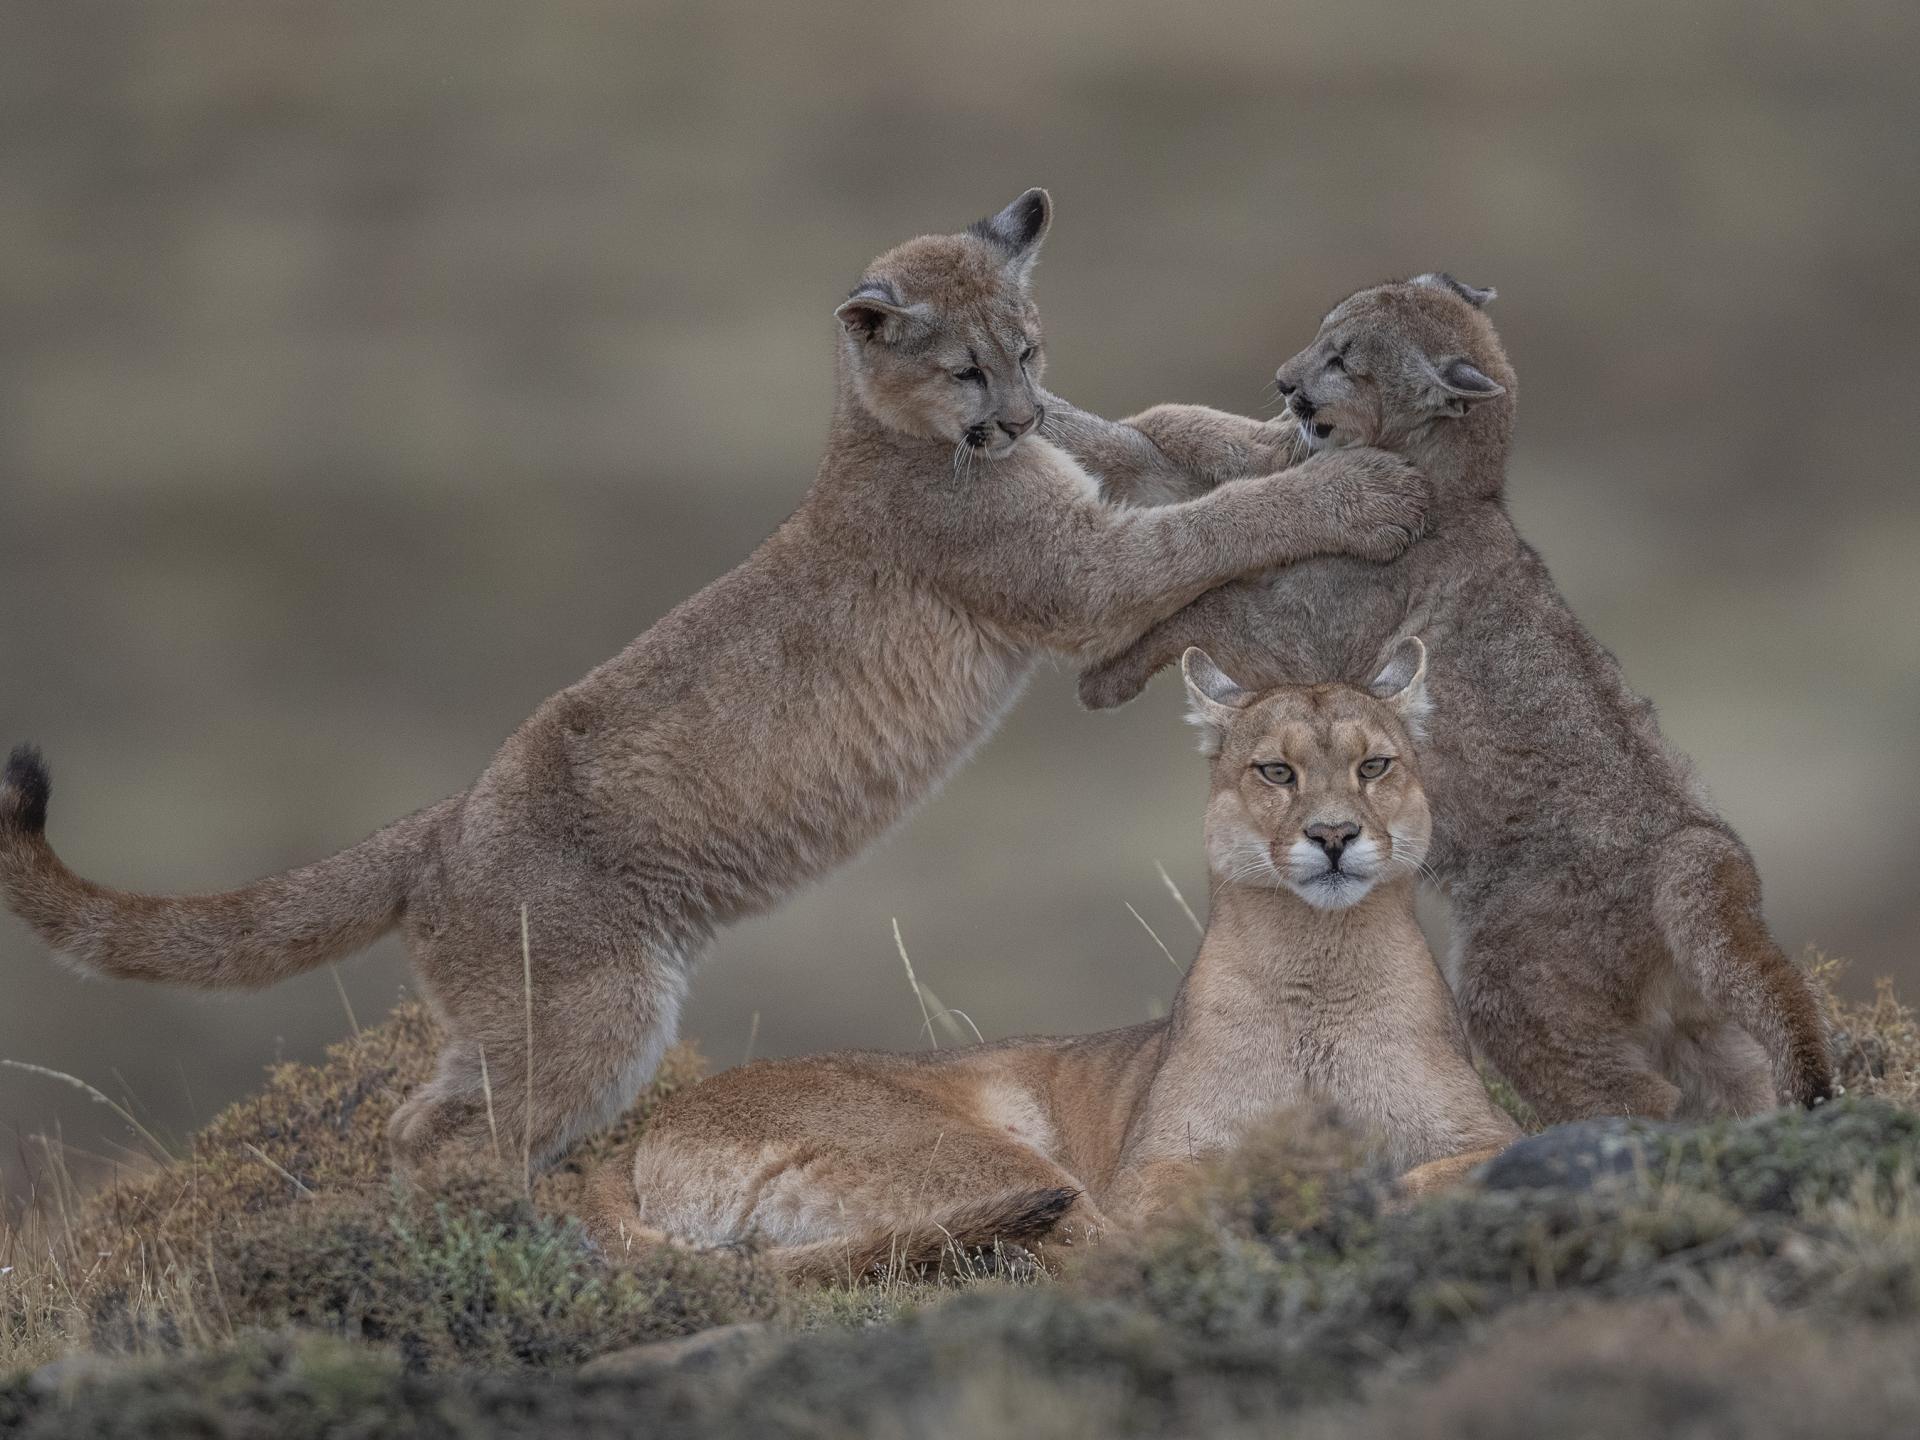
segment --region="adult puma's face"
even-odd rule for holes
[[[1312,344],[1284,363],[1276,373],[1276,383],[1308,449],[1349,443],[1399,447],[1427,426],[1465,414],[1469,407],[1506,393],[1512,377],[1494,332],[1479,310],[1496,292],[1469,287],[1442,273],[1357,291],[1327,314]]]
[[[1425,650],[1418,640],[1406,640],[1368,691],[1346,685],[1285,687],[1260,694],[1248,692],[1224,675],[1196,648],[1183,659],[1194,722],[1202,727],[1214,768],[1204,836],[1215,883],[1286,888],[1319,909],[1341,909],[1357,903],[1396,868],[1417,873],[1430,843],[1431,817],[1414,758],[1414,738],[1425,707]]]
[[[960,453],[1000,458],[1037,428],[1043,414],[1038,392],[1044,348],[1037,309],[1029,294],[1029,278],[1052,214],[1045,190],[1029,190],[1005,210],[958,235],[921,237],[880,256],[836,313],[843,325],[842,343],[858,395],[868,411],[893,429],[962,446]]]

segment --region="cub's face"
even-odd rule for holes
[[[1183,662],[1194,720],[1204,731],[1203,749],[1212,755],[1212,790],[1206,817],[1205,842],[1214,882],[1287,889],[1319,909],[1341,909],[1357,903],[1395,870],[1417,874],[1429,846],[1432,821],[1413,752],[1417,725],[1426,708],[1424,646],[1405,640],[1369,691],[1346,685],[1287,687],[1253,695],[1223,675],[1201,651],[1189,650]]]
[[[1469,408],[1506,393],[1513,378],[1496,336],[1480,309],[1495,293],[1470,287],[1439,273],[1360,291],[1340,303],[1324,319],[1312,344],[1281,365],[1275,381],[1308,449],[1357,444],[1398,448],[1433,425],[1464,415]]]
[[[867,410],[893,430],[956,445],[956,462],[975,455],[1000,459],[1037,428],[1044,415],[1038,389],[1043,367],[1043,336],[1029,288],[1031,270],[1050,221],[1050,203],[1044,191],[1032,189],[1001,212],[958,235],[921,237],[881,256],[836,313],[843,326],[842,346],[858,395]]]

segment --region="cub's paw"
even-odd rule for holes
[[[1266,421],[1258,427],[1248,448],[1249,452],[1245,473],[1251,475],[1273,474],[1291,468],[1306,458],[1305,446],[1296,423],[1290,419]]]
[[[1417,468],[1403,458],[1384,451],[1365,449],[1337,453],[1327,458],[1334,473],[1317,480],[1317,497],[1325,506],[1333,538],[1341,551],[1379,563],[1395,559],[1420,538],[1425,531],[1430,492],[1426,479]]]
[[[1119,656],[1089,668],[1082,673],[1078,683],[1078,696],[1084,708],[1093,712],[1115,708],[1132,700],[1143,690],[1154,672],[1135,661],[1130,651]]]

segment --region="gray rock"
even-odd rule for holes
[[[1483,1188],[1501,1190],[1556,1188],[1588,1191],[1604,1185],[1629,1182],[1644,1168],[1644,1139],[1670,1127],[1624,1117],[1564,1123],[1515,1143],[1481,1169],[1477,1177]]]

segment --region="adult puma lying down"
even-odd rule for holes
[[[772,907],[797,887],[858,854],[934,790],[1009,710],[1041,656],[1108,654],[1209,588],[1239,574],[1334,551],[1386,560],[1420,529],[1425,490],[1407,462],[1379,451],[1336,455],[1278,478],[1232,481],[1191,502],[1149,511],[1104,504],[1088,472],[1038,433],[1043,340],[1028,281],[1051,214],[1038,189],[963,234],[919,237],[879,257],[838,310],[837,398],[824,461],[799,508],[748,560],[661,619],[617,656],[545,702],[506,743],[470,791],[394,824],[337,856],[223,894],[170,898],[123,894],[80,878],[55,855],[44,834],[49,782],[37,751],[17,749],[0,780],[0,895],[77,966],[108,975],[208,987],[266,986],[403,929],[419,984],[448,1036],[436,1076],[397,1111],[390,1135],[406,1169],[489,1153],[491,1132],[524,1137],[536,1165],[627,1106],[673,1038],[694,962],[718,927]],[[1212,480],[1270,468],[1275,427],[1222,415],[1189,457]],[[531,1017],[522,957],[523,922],[531,950]]]
[[[1413,740],[1424,701],[1424,648],[1410,640],[1367,693],[1341,684],[1251,694],[1193,650],[1185,660],[1187,683],[1212,767],[1204,836],[1214,898],[1206,936],[1165,1020],[1074,1038],[1031,1038],[917,1055],[852,1052],[744,1065],[671,1096],[656,1113],[630,1161],[611,1163],[597,1179],[590,1223],[610,1254],[661,1243],[720,1244],[760,1235],[775,1265],[795,1278],[855,1278],[890,1265],[925,1265],[945,1251],[1144,1222],[1192,1172],[1197,1161],[1230,1145],[1248,1123],[1283,1106],[1325,1102],[1376,1132],[1416,1189],[1444,1182],[1517,1137],[1515,1124],[1492,1104],[1471,1064],[1452,1000],[1414,917],[1414,891],[1431,824]]]
[[[1786,1102],[1811,1105],[1831,1092],[1831,1069],[1822,1011],[1805,980],[1767,933],[1753,861],[1608,653],[1571,612],[1537,553],[1520,539],[1502,501],[1513,416],[1515,375],[1482,306],[1492,293],[1434,274],[1360,291],[1333,308],[1311,344],[1279,369],[1277,380],[1314,461],[1346,445],[1382,445],[1414,459],[1435,487],[1429,535],[1385,567],[1324,559],[1215,590],[1082,678],[1081,697],[1095,709],[1125,702],[1190,645],[1204,645],[1242,679],[1259,686],[1367,676],[1400,636],[1419,631],[1436,650],[1427,773],[1438,818],[1430,866],[1452,902],[1455,940],[1447,968],[1472,1037],[1544,1118],[1745,1114]],[[1192,438],[1195,424],[1153,413],[1116,427],[1058,405],[1048,424],[1092,464]],[[1158,495],[1186,493],[1163,479]]]

